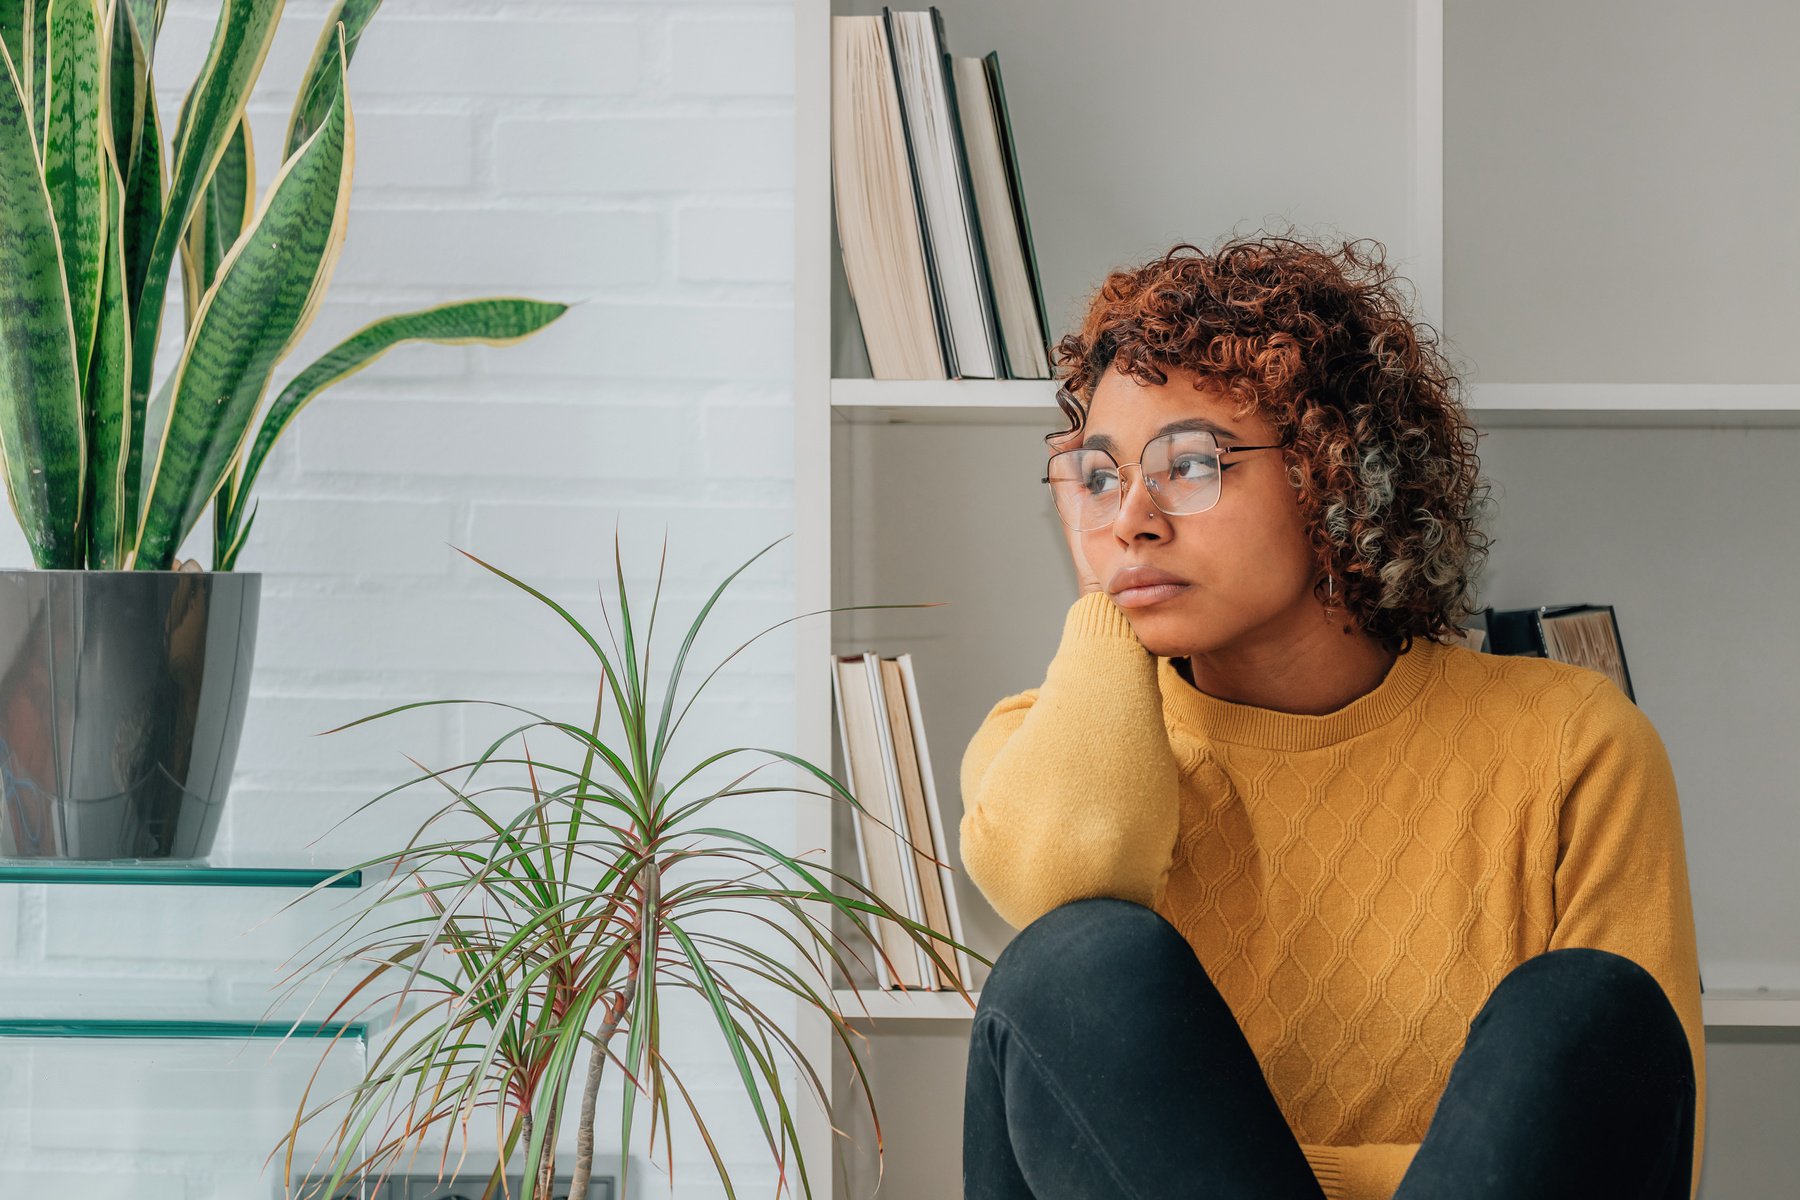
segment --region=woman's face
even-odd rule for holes
[[[1191,372],[1169,367],[1165,384],[1144,384],[1110,367],[1098,381],[1082,433],[1051,447],[1052,452],[1081,445],[1106,449],[1123,468],[1124,497],[1112,524],[1074,534],[1103,588],[1116,598],[1115,573],[1127,565],[1146,564],[1178,576],[1187,585],[1155,604],[1124,608],[1138,638],[1154,654],[1164,657],[1203,656],[1268,647],[1292,647],[1296,639],[1324,632],[1327,626],[1310,586],[1319,572],[1286,471],[1288,455],[1279,449],[1223,456],[1222,492],[1213,507],[1197,514],[1170,516],[1154,506],[1135,468],[1144,446],[1170,422],[1198,416],[1213,421],[1219,447],[1272,445],[1278,437],[1260,413],[1236,418],[1232,404],[1215,391],[1195,389]]]

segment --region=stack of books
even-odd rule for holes
[[[964,941],[910,655],[887,657],[868,652],[833,656],[833,691],[838,725],[850,776],[849,789],[862,807],[853,814],[859,866],[865,886],[895,911],[960,944]],[[938,965],[904,928],[891,919],[871,917],[883,953],[874,956],[881,989],[957,990],[973,977],[969,953],[938,942],[935,948],[951,969]]]
[[[832,169],[834,208],[847,285],[855,302],[873,375],[878,379],[1048,379],[1050,374],[1047,318],[996,52],[981,58],[949,55],[940,11],[895,12],[884,6],[880,15],[832,17]]]

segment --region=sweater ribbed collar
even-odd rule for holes
[[[1434,676],[1440,673],[1443,657],[1454,649],[1447,644],[1416,636],[1408,652],[1396,658],[1376,688],[1335,711],[1319,715],[1296,714],[1220,699],[1197,689],[1177,672],[1173,659],[1158,657],[1158,673],[1166,720],[1173,726],[1189,730],[1205,740],[1250,745],[1276,750],[1305,751],[1331,745],[1380,727],[1411,706]]]

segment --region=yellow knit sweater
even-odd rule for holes
[[[1500,656],[1418,638],[1373,691],[1326,715],[1299,715],[1220,700],[1200,691],[1138,641],[1124,612],[1102,591],[1075,600],[1041,686],[1001,700],[988,713],[961,760],[963,868],[1014,929],[1068,900],[1104,894],[1147,904],[1182,931],[1231,1008],[1328,1198],[1389,1200],[1422,1138],[1476,1012],[1509,969],[1539,952],[1566,946],[1600,947],[1634,958],[1662,983],[1689,1036],[1698,1092],[1693,1181],[1697,1190],[1705,1117],[1704,1039],[1694,927],[1675,782],[1665,748],[1647,716],[1602,673],[1546,659]]]

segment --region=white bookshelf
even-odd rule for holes
[[[1800,926],[1800,894],[1786,848],[1800,843],[1788,779],[1800,776],[1800,741],[1777,732],[1798,706],[1792,632],[1759,624],[1760,612],[1719,614],[1696,639],[1699,617],[1743,590],[1728,585],[1780,561],[1777,595],[1792,595],[1800,542],[1776,510],[1797,511],[1797,476],[1771,442],[1800,432],[1800,382],[1502,382],[1465,374],[1470,412],[1483,430],[1483,473],[1504,479],[1503,529],[1481,595],[1497,607],[1586,601],[1619,604],[1634,681],[1677,765],[1700,928],[1706,1024],[1745,1037],[1800,1027],[1800,949],[1783,930]],[[829,656],[868,649],[913,655],[968,942],[993,959],[1011,934],[962,874],[956,852],[960,757],[981,716],[998,698],[1040,683],[1073,588],[1060,531],[1039,483],[1044,435],[1064,427],[1050,381],[877,381],[868,379],[832,233],[829,121],[829,16],[880,10],[842,0],[796,0],[796,611],[846,605],[944,602],[942,607],[816,617],[796,623],[798,753],[843,775],[830,695]],[[1398,81],[1361,99],[1384,116],[1399,158],[1361,176],[1284,124],[1281,170],[1247,171],[1199,197],[1183,229],[1102,187],[1113,162],[1092,129],[1068,133],[1086,151],[1079,170],[1049,158],[1034,106],[1048,58],[1096,71],[1091,104],[1105,105],[1108,59],[1071,2],[947,0],[940,4],[953,53],[999,50],[1055,337],[1105,265],[1137,260],[1185,237],[1203,246],[1234,226],[1252,232],[1268,212],[1383,241],[1414,285],[1418,312],[1455,344],[1445,325],[1444,0],[1391,0],[1333,19],[1319,58],[1357,62],[1360,77]],[[959,1195],[960,1116],[970,1003],[955,993],[895,993],[837,978],[835,1001],[867,1043],[861,1055],[874,1080],[885,1148],[884,1195]],[[852,1151],[807,1101],[795,1107],[816,1195],[861,1200],[874,1193],[873,1135],[843,1052],[819,1018],[803,1019],[801,1045],[835,1087],[833,1121],[861,1144]],[[1104,5],[1127,44],[1140,24],[1160,31],[1203,20],[1228,40],[1269,15],[1177,0],[1148,1],[1129,12]],[[839,804],[803,803],[798,845],[831,847],[836,866],[853,870],[856,856]],[[1306,80],[1311,63],[1304,43],[1285,79]],[[1129,83],[1135,112],[1143,107],[1150,69]],[[1043,119],[1065,125],[1080,116],[1060,109]],[[1319,161],[1313,175],[1293,173],[1311,154]],[[1229,76],[1228,55],[1207,58]]]

